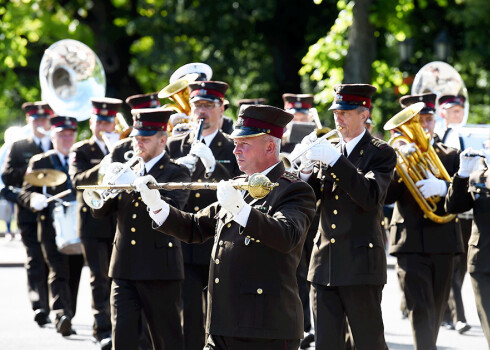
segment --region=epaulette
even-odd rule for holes
[[[384,141],[377,138],[372,138],[371,141],[372,144],[376,147],[380,149],[382,149],[389,146],[387,142]]]
[[[286,171],[281,175],[281,178],[283,178],[291,182],[297,182],[301,181],[301,179],[293,173]]]

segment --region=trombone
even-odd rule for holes
[[[84,190],[83,197],[87,205],[95,209],[101,208],[106,200],[114,197],[122,191],[130,192],[136,190],[135,186],[131,184],[105,184],[101,185],[93,185],[77,186],[77,189]],[[258,199],[264,198],[272,191],[274,187],[278,186],[278,183],[273,183],[264,175],[260,173],[256,173],[249,176],[248,182],[242,182],[232,181],[233,187],[239,190],[247,190],[253,198]],[[169,182],[165,183],[148,184],[149,189],[178,190],[200,190],[204,189],[213,190],[217,189],[218,183],[212,183],[192,182],[186,183],[180,182]],[[111,197],[104,195],[104,193],[110,193]],[[126,171],[130,167],[125,167]]]

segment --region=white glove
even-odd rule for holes
[[[200,158],[206,170],[206,173],[210,173],[214,171],[216,165],[216,161],[214,156],[211,150],[208,146],[201,142],[197,142],[193,144],[189,153],[196,156]]]
[[[169,119],[169,123],[175,127],[177,124],[182,123],[189,123],[190,119],[185,113],[174,113],[176,114],[172,114]]]
[[[405,156],[407,156],[411,154],[416,152],[416,147],[414,143],[407,143],[409,144],[404,144],[399,147],[398,148],[399,152],[403,154]]]
[[[469,177],[470,174],[478,163],[480,157],[471,156],[467,156],[468,154],[475,153],[475,152],[472,148],[468,148],[461,152],[460,155],[460,166],[458,171],[458,175],[461,177]]]
[[[298,143],[293,150],[290,155],[291,159],[304,152],[304,154],[298,159],[296,159],[295,163],[300,163],[300,169],[302,169],[302,171],[306,173],[310,173],[313,167],[314,163],[310,161],[306,158],[306,149],[310,146],[306,145],[308,144]],[[291,168],[294,169],[298,169],[296,168],[298,164],[291,164]],[[304,165],[308,165],[307,167]]]
[[[306,154],[306,159],[311,160],[320,161],[327,165],[332,165],[339,159],[341,155],[339,150],[333,146],[330,142],[324,141],[312,147]]]
[[[317,139],[316,131],[314,131],[304,137],[301,142],[302,145],[307,145],[307,146],[315,142]]]
[[[242,209],[246,203],[243,198],[241,191],[234,188],[232,184],[228,181],[221,180],[218,184],[217,189],[217,198],[220,205],[234,216],[236,216]]]
[[[160,193],[157,189],[149,189],[147,185],[157,183],[153,176],[149,175],[144,176],[136,178],[133,184],[136,188],[136,190],[140,192],[142,200],[147,206],[147,207],[152,213],[161,209],[168,212],[169,210],[169,205],[161,198]]]
[[[419,180],[416,184],[419,188],[421,192],[426,199],[433,196],[440,196],[442,197],[446,195],[447,191],[447,187],[446,182],[435,177],[432,173],[428,172],[428,178],[423,180]]]
[[[198,160],[199,159],[195,156],[189,154],[185,156],[177,159],[175,161],[177,164],[186,166],[188,169],[192,171],[195,167],[196,163]]]
[[[29,205],[33,210],[40,211],[47,207],[48,205],[47,198],[45,195],[33,192],[31,196]]]

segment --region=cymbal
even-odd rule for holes
[[[57,186],[63,184],[67,179],[67,175],[63,172],[58,170],[52,169],[36,169],[28,173],[24,176],[24,180],[30,184],[36,186]]]

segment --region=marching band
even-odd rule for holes
[[[445,67],[434,67],[415,83],[418,90],[400,99],[402,110],[383,126],[394,136],[387,142],[372,136],[372,102],[377,88],[368,84],[342,84],[335,86],[332,106],[335,130],[323,129],[311,94],[283,94],[284,109],[267,105],[264,97],[240,99],[236,122],[224,116],[228,83],[212,79],[212,68],[203,63],[189,63],[176,70],[162,91],[126,97],[125,103],[131,108],[132,125],[127,124],[122,114],[123,100],[105,97],[103,70],[96,55],[82,44],[69,39],[52,46],[42,64],[43,100],[23,104],[29,135],[12,143],[1,170],[2,182],[15,193],[18,225],[27,254],[28,291],[34,320],[41,328],[52,322],[64,338],[76,333],[72,325],[82,267],[86,264],[90,271],[94,338],[101,349],[157,350],[286,349],[387,349],[381,307],[382,292],[387,276],[386,250],[398,260],[396,268],[404,301],[403,311],[412,324],[414,349],[435,349],[440,325],[452,323],[460,334],[468,330],[461,299],[461,285],[468,266],[482,329],[490,347],[490,282],[488,200],[490,194],[488,141],[476,150],[465,148],[461,125],[467,117],[467,90],[448,90],[442,75]],[[91,138],[77,142],[77,122],[89,118]],[[63,56],[65,61],[57,62],[56,52],[71,52],[66,45],[76,45],[89,59]],[[395,204],[391,222],[385,232],[383,208]],[[53,69],[70,77],[51,85]],[[444,123],[442,136],[435,133],[437,112]],[[436,85],[430,75],[436,71],[440,80]],[[160,100],[172,100],[161,107]]]

